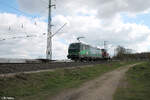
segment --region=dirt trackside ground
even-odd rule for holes
[[[120,79],[122,79],[124,77],[125,73],[129,68],[134,66],[138,64],[132,64],[134,65],[125,66],[127,67],[122,67],[110,72],[106,73],[102,76],[96,79],[86,83],[81,86],[80,88],[76,89],[75,89],[64,91],[55,97],[49,100],[112,100],[113,98],[113,94],[114,94],[117,87],[119,83]]]

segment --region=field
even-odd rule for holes
[[[95,65],[87,67],[78,68],[70,69],[56,69],[56,71],[52,72],[44,72],[32,74],[20,74],[12,77],[6,78],[0,78],[0,97],[6,96],[11,97],[15,97],[16,99],[23,100],[34,100],[32,99],[39,100],[45,100],[50,97],[55,95],[61,91],[62,91],[66,89],[79,87],[81,84],[89,80],[91,80],[107,72],[126,65],[131,64],[131,62],[110,62],[112,63],[105,64]],[[132,63],[134,63],[133,61]]]
[[[122,83],[117,90],[114,96],[114,100],[149,100],[150,98],[150,62],[145,62],[145,63],[135,66],[129,70],[126,74],[126,78],[120,83]]]

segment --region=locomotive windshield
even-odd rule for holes
[[[73,43],[75,44],[71,44],[69,48],[70,49],[80,49],[80,44],[78,43]]]

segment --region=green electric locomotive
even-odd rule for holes
[[[68,57],[67,55],[68,59],[70,59],[76,61],[78,60],[83,61],[91,61],[108,59],[109,57],[109,56],[105,49],[101,49],[94,47],[91,46],[83,43],[78,42],[80,43],[74,43],[70,44],[68,51]]]

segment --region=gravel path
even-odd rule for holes
[[[79,88],[77,89],[67,90],[62,92],[52,99],[49,100],[112,100],[113,98],[113,94],[114,94],[117,87],[118,87],[120,80],[124,77],[126,70],[127,72],[129,68],[134,66],[138,64],[132,64],[134,65],[130,65],[128,66],[122,67],[113,71],[106,73],[102,76],[96,79],[91,81],[84,84]]]

